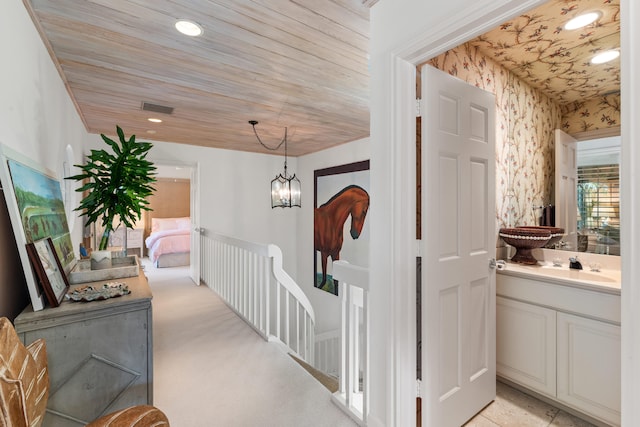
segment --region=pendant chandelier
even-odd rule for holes
[[[287,130],[286,126],[283,140],[275,147],[270,147],[263,143],[254,127],[259,123],[253,119],[248,123],[252,125],[254,133],[259,143],[265,148],[272,151],[277,151],[284,143],[284,149],[285,153],[284,160],[284,172],[276,176],[271,182],[271,202],[272,208],[279,207],[301,207],[301,185],[299,180],[295,174],[289,175],[287,169]]]

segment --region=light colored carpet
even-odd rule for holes
[[[166,413],[173,427],[213,427],[217,426],[244,427],[355,426],[354,422],[330,401],[330,392],[291,358],[274,345],[266,342],[228,308],[217,295],[205,286],[196,286],[188,277],[188,267],[156,269],[145,259],[143,263],[153,294],[154,376],[154,404]]]

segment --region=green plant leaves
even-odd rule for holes
[[[82,172],[76,175],[64,178],[79,181],[84,183],[75,191],[88,193],[75,210],[82,211],[82,215],[87,217],[86,223],[91,224],[100,220],[107,236],[113,229],[114,220],[118,218],[127,228],[132,228],[135,222],[141,219],[142,211],[149,210],[147,198],[156,190],[152,185],[155,181],[155,166],[145,158],[153,145],[147,142],[136,143],[134,134],[127,140],[122,129],[117,125],[118,142],[113,140],[101,133],[102,140],[111,148],[112,153],[105,150],[92,150],[85,165],[76,165]],[[103,237],[99,249],[106,249],[108,240]]]

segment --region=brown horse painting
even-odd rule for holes
[[[346,219],[351,216],[350,234],[353,239],[357,239],[361,233],[369,206],[369,195],[362,187],[351,185],[346,187],[314,211],[314,249],[320,252],[322,268],[322,281],[317,287],[322,288],[327,280],[327,262],[329,255],[334,261],[339,260],[343,242],[343,229]]]

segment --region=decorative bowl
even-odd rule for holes
[[[508,244],[516,248],[516,252],[511,259],[511,261],[524,264],[533,265],[538,263],[531,253],[532,249],[539,248],[547,244],[551,238],[551,231],[544,229],[514,228],[501,228],[498,235]]]
[[[518,228],[538,230],[547,230],[551,233],[551,237],[546,246],[550,246],[559,241],[563,238],[565,232],[564,228],[555,227],[549,226],[519,226],[515,228]]]

